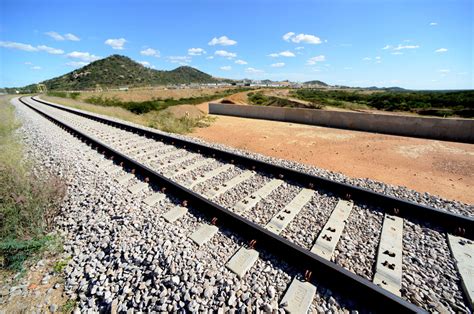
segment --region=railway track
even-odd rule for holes
[[[354,299],[365,306],[370,298],[370,308],[381,310],[417,311],[439,309],[468,311],[472,303],[469,293],[461,293],[462,287],[469,292],[469,275],[460,277],[472,261],[459,259],[459,272],[455,270],[456,257],[468,248],[472,253],[473,223],[472,218],[420,205],[235,154],[215,149],[142,128],[31,98],[22,98],[23,103],[93,146],[109,159],[96,160],[97,165],[112,176],[117,173],[118,164],[130,172],[115,178],[118,184],[131,184],[128,188],[131,194],[148,193],[144,201],[149,207],[158,204],[169,192],[183,202],[162,216],[172,224],[186,213],[189,207],[196,208],[208,217],[208,221],[190,235],[198,245],[210,240],[220,226],[229,228],[245,238],[248,244],[238,250],[225,265],[242,278],[259,257],[259,250],[263,248],[282,259],[298,266],[302,278],[294,278],[282,300],[289,310],[306,310],[316,290],[310,281],[316,280]],[[431,267],[445,269],[448,275],[433,282]],[[448,264],[426,263],[426,255],[430,262],[440,255],[449,260]],[[414,252],[416,243],[423,243],[429,239],[424,252]],[[455,287],[452,294],[444,290],[446,285]],[[419,293],[413,293],[417,285],[422,286]],[[149,183],[154,185],[150,191]]]

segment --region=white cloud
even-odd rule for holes
[[[390,49],[393,47],[390,45],[386,45],[381,49],[384,50]]]
[[[289,32],[283,35],[283,39],[286,41],[290,41],[290,40],[295,43],[319,44],[321,44],[321,40],[319,37],[312,35],[308,34],[304,34],[302,33],[297,35],[293,32]]]
[[[229,39],[227,36],[222,36],[218,38],[215,37],[207,44],[211,46],[220,45],[225,46],[229,46],[237,44],[237,41]]]
[[[282,62],[278,62],[278,63],[271,64],[271,67],[284,67],[285,65],[286,64]]]
[[[15,42],[8,42],[0,41],[0,47],[8,48],[12,49],[16,49],[30,52],[34,51],[38,51],[39,50],[31,45]]]
[[[61,35],[56,32],[52,31],[44,33],[55,40],[60,41],[62,41],[66,39]]]
[[[289,32],[285,34],[284,34],[282,38],[286,41],[289,41],[291,37],[295,35],[295,33],[293,32]]]
[[[314,65],[318,62],[324,62],[325,60],[325,56],[323,55],[318,55],[320,56],[316,56],[311,58],[307,60],[307,65]]]
[[[210,60],[214,59],[214,56],[210,56],[206,57],[206,59]]]
[[[127,40],[123,38],[119,38],[117,39],[107,39],[104,43],[109,46],[116,50],[122,50],[124,49],[124,45],[127,41]]]
[[[189,56],[170,56],[166,58],[172,63],[177,63],[181,65],[186,65],[192,61],[191,57]]]
[[[313,35],[305,34],[299,34],[290,39],[295,43],[299,43],[316,44],[321,44],[321,40],[320,38]]]
[[[43,69],[39,66],[32,66],[31,69],[34,70],[40,70]]]
[[[298,47],[296,47],[295,50],[301,50],[305,48],[301,46],[300,46]]]
[[[191,48],[189,49],[188,50],[188,54],[191,55],[195,56],[199,56],[203,54],[206,54],[206,51],[204,49],[200,48]]]
[[[46,53],[58,55],[64,53],[64,51],[60,49],[57,49],[43,45],[41,45],[37,47],[38,50],[48,52]]]
[[[251,74],[262,74],[265,72],[262,70],[256,69],[252,67],[250,67],[246,69],[245,72]]]
[[[365,57],[361,60],[365,61],[369,61],[373,58],[368,57]]]
[[[443,53],[448,51],[448,49],[446,48],[441,48],[434,51],[438,53]]]
[[[428,25],[432,26],[436,26],[439,24],[436,22],[432,22]]]
[[[443,73],[445,74],[450,72],[450,70],[448,69],[442,69],[438,70],[438,72]]]
[[[293,52],[286,50],[288,51],[284,51],[277,53],[272,53],[267,56],[273,57],[277,57],[281,56],[286,57],[295,57],[295,54]]]
[[[293,57],[296,55],[293,52],[289,51],[284,51],[279,53],[280,56],[289,57]]]
[[[90,63],[89,62],[77,61],[72,61],[65,64],[72,67],[81,67],[86,65]]]
[[[44,33],[55,40],[60,41],[68,40],[73,41],[78,41],[81,39],[75,35],[71,33],[69,33],[62,35],[56,32],[52,31]]]
[[[36,47],[32,46],[32,45],[14,42],[6,42],[0,41],[0,47],[14,49],[31,52],[40,51],[44,51],[51,54],[63,54],[64,52],[63,50],[50,47],[44,45],[40,45]]]
[[[74,51],[66,55],[68,56],[66,57],[79,59],[86,62],[91,62],[100,59],[101,57],[93,55],[88,52],[82,52]]]
[[[396,47],[392,49],[396,50],[409,49],[416,49],[420,47],[417,45],[400,45],[400,44]]]
[[[219,68],[222,70],[225,71],[229,71],[233,68],[230,66],[223,66]]]
[[[234,58],[238,55],[235,53],[230,52],[223,50],[219,50],[215,52],[215,56],[216,55],[223,57],[226,57],[230,59],[233,58]]]
[[[381,57],[380,56],[376,56],[375,59],[377,60],[381,60]]]
[[[160,51],[150,48],[148,48],[141,51],[140,52],[141,55],[148,56],[153,56],[159,58],[160,56]]]
[[[81,39],[75,35],[71,33],[68,33],[64,35],[64,38],[67,40],[74,41],[78,41]]]
[[[25,65],[32,65],[32,62],[24,62]]]
[[[354,68],[350,67],[344,67],[344,70],[351,70]]]
[[[397,51],[393,52],[390,53],[393,55],[403,55],[403,52]]]
[[[383,62],[380,60],[378,60],[374,63],[379,64]]]
[[[235,63],[237,64],[244,65],[248,64],[246,61],[242,60],[236,60]]]

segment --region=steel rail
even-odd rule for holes
[[[192,207],[204,214],[209,220],[216,218],[219,225],[237,234],[247,241],[256,240],[256,250],[262,249],[285,261],[297,266],[301,273],[307,270],[311,271],[313,275],[312,280],[317,284],[322,284],[354,300],[363,307],[383,312],[412,313],[425,313],[425,311],[365,279],[353,273],[334,263],[330,262],[246,219],[163,176],[151,169],[70,125],[57,119],[51,115],[19,98],[20,102],[75,136],[83,140],[104,155],[124,167],[135,169],[136,173],[166,189],[167,192],[182,200],[186,201],[187,205]]]
[[[448,232],[474,240],[474,218],[446,211],[409,201],[386,195],[363,188],[332,180],[274,164],[199,144],[139,127],[129,125],[91,114],[31,97],[34,101],[106,124],[164,142],[179,147],[205,155],[223,159],[229,162],[238,163],[252,169],[269,173],[282,178],[300,183],[304,183],[311,188],[320,188],[333,193],[342,198],[349,198],[355,202],[376,206],[381,211],[407,219],[414,219],[426,223],[431,227],[440,227]]]

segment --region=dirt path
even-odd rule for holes
[[[192,135],[207,140],[279,158],[291,160],[342,173],[351,177],[368,178],[395,185],[401,185],[422,192],[426,192],[446,198],[474,204],[474,145],[403,137],[327,128],[290,123],[222,116],[218,116],[217,120],[208,128],[196,129]]]

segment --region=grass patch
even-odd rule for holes
[[[66,259],[58,260],[53,266],[53,271],[57,274],[61,274],[63,271],[65,267],[66,267],[70,260],[70,258],[68,258]]]
[[[14,108],[9,102],[8,98],[4,97],[0,99],[0,110],[2,118],[0,123],[0,258],[2,268],[15,271],[21,271],[26,260],[48,248],[56,246],[57,238],[48,234],[52,229],[53,218],[57,215],[59,204],[65,192],[64,184],[56,177],[44,174],[39,177],[32,172],[32,163],[24,159],[23,148],[18,139],[15,130],[20,126],[19,122],[15,119]]]
[[[64,303],[61,308],[61,312],[65,314],[68,314],[73,312],[77,305],[77,301],[75,300],[70,299]]]

